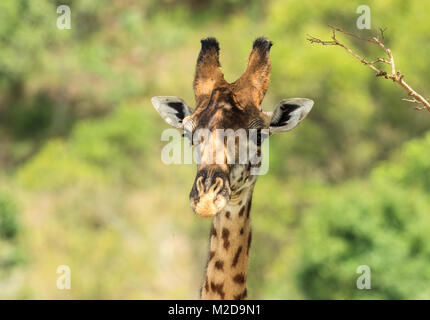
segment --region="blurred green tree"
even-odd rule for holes
[[[319,193],[315,205],[305,213],[298,237],[297,251],[300,258],[296,266],[297,284],[299,290],[305,298],[316,299],[359,299],[363,298],[394,299],[430,299],[430,233],[430,200],[428,196],[429,173],[430,131],[425,137],[407,143],[399,154],[390,161],[379,166],[373,171],[371,180],[346,183],[337,187],[327,188]],[[372,278],[372,290],[359,290],[356,286],[356,268],[361,265],[370,266]],[[280,284],[277,289],[284,294],[285,287]]]

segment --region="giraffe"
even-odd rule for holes
[[[254,41],[245,72],[234,82],[228,83],[220,69],[219,54],[219,42],[211,37],[201,40],[201,49],[197,59],[193,86],[196,103],[193,110],[180,98],[172,96],[159,96],[151,98],[155,108],[165,121],[173,127],[183,130],[185,136],[189,138],[192,144],[196,144],[193,134],[203,127],[211,132],[205,144],[201,143],[196,146],[201,156],[197,169],[197,173],[189,196],[192,209],[200,217],[213,218],[210,233],[209,255],[200,292],[200,299],[245,299],[247,295],[246,283],[252,237],[250,214],[253,191],[258,175],[251,173],[252,163],[228,163],[226,155],[221,163],[208,161],[213,151],[209,146],[217,143],[224,146],[224,152],[228,151],[225,142],[212,133],[219,129],[245,129],[268,130],[268,135],[257,135],[257,139],[247,144],[254,144],[260,153],[262,141],[270,135],[291,130],[299,124],[311,110],[314,101],[304,98],[283,99],[273,111],[262,111],[261,104],[268,87],[271,69],[270,54],[272,42],[261,36]],[[239,145],[235,140],[235,151]]]

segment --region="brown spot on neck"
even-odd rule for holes
[[[224,262],[220,260],[217,260],[215,263],[215,268],[219,270],[223,270]]]
[[[240,255],[242,250],[242,246],[239,246],[239,247],[236,252],[231,266],[234,267],[237,265],[239,258]]]
[[[245,287],[244,291],[239,294],[234,296],[234,299],[237,300],[241,300],[246,299],[247,295],[247,290]]]
[[[206,275],[205,284],[205,289],[207,293],[209,290],[209,283],[208,278]]]
[[[235,275],[233,279],[233,281],[239,284],[241,284],[245,283],[245,277],[243,273],[238,273],[240,274]]]
[[[211,234],[212,236],[217,237],[217,232],[213,224],[212,223]]]
[[[212,281],[211,282],[211,290],[216,293],[220,295],[221,299],[224,299],[225,297],[225,293],[223,289],[224,283],[216,284]]]
[[[247,246],[247,255],[249,255],[249,252],[252,240],[252,234],[251,229],[249,232]]]
[[[230,233],[228,229],[223,227],[222,232],[223,245],[225,249],[228,249],[230,245],[229,236]]]
[[[210,253],[208,262],[210,262],[215,255],[215,253],[216,252],[212,251]]]

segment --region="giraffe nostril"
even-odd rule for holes
[[[204,188],[203,177],[201,176],[197,179],[196,183],[196,187],[199,195],[203,194],[204,192]]]
[[[221,190],[224,184],[223,179],[219,177],[217,177],[216,180],[215,184],[209,189],[211,190],[216,194],[218,194]]]

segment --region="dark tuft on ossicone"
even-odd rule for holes
[[[273,44],[271,41],[264,37],[260,37],[256,39],[253,44],[253,49],[258,49],[264,52],[265,51],[269,51]]]
[[[216,38],[212,37],[209,37],[201,40],[202,47],[202,51],[204,51],[208,50],[212,48],[215,48],[218,53],[219,51],[219,44]]]

